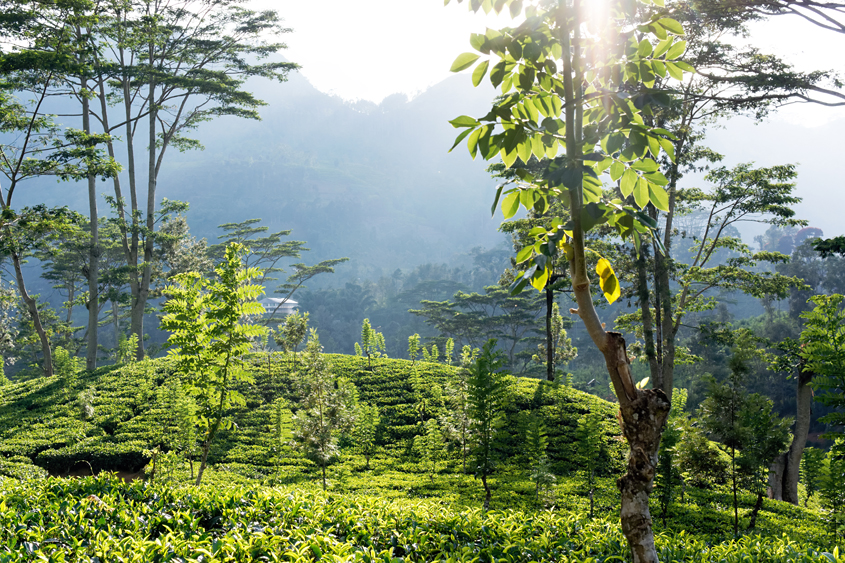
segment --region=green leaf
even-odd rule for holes
[[[683,73],[681,69],[674,63],[669,61],[664,62],[667,70],[671,77],[677,80],[683,80]]]
[[[530,189],[519,190],[519,200],[523,207],[530,209],[534,206],[535,196],[534,190]]]
[[[467,143],[468,149],[474,161],[476,156],[478,147],[478,141],[483,129],[485,129],[485,127],[473,130],[469,138]]]
[[[517,264],[521,264],[530,258],[532,254],[533,248],[532,246],[526,246],[520,250],[517,254],[516,259]]]
[[[671,47],[673,39],[671,38],[667,38],[657,44],[653,52],[652,56],[656,58],[662,55]]]
[[[600,278],[600,286],[608,302],[612,304],[621,296],[621,289],[617,278],[609,261],[602,257],[598,261],[596,267],[596,271]]]
[[[666,59],[676,59],[683,55],[686,50],[687,42],[685,41],[678,41],[670,48],[666,54]]]
[[[515,215],[519,208],[519,197],[520,195],[518,189],[506,195],[502,202],[502,212],[505,219],[510,219]]]
[[[649,195],[649,199],[654,206],[658,209],[665,212],[669,212],[669,199],[667,193],[663,187],[655,183],[649,182],[648,185]]]
[[[613,182],[618,181],[625,171],[626,167],[622,162],[616,161],[614,160],[610,167],[610,175]]]
[[[662,18],[654,22],[665,28],[667,31],[676,35],[685,35],[683,28],[681,24],[675,20],[671,18]]]
[[[500,152],[501,157],[503,162],[508,169],[516,162],[518,155],[516,149],[509,152],[503,148]]]
[[[467,129],[461,133],[460,134],[456,139],[454,143],[448,152],[450,152],[465,138],[474,131],[472,130],[474,129]]]
[[[645,178],[651,182],[661,186],[665,186],[669,183],[667,178],[659,171],[655,171],[644,175]]]
[[[643,39],[639,44],[637,50],[637,55],[642,58],[648,57],[652,52],[652,46],[648,39]]]
[[[682,70],[687,72],[694,73],[695,71],[694,67],[684,61],[675,61],[675,65]]]
[[[493,204],[491,208],[491,215],[495,215],[495,214],[502,191],[506,184],[500,184],[497,188]]]
[[[631,166],[634,170],[645,172],[653,172],[658,170],[659,166],[654,160],[650,159],[643,159],[633,163]]]
[[[489,60],[485,60],[477,66],[473,72],[472,79],[473,85],[477,87],[481,82],[486,74],[489,66]]]
[[[457,57],[453,63],[450,69],[451,72],[459,72],[464,70],[468,68],[474,64],[480,57],[480,55],[475,53],[463,53]]]
[[[584,175],[582,185],[583,198],[586,203],[590,203],[599,202],[602,197],[602,186],[599,180],[588,175]]]
[[[660,153],[660,149],[661,147],[658,138],[652,136],[648,136],[647,138],[649,146],[649,149],[654,159],[658,158]]]
[[[521,143],[517,146],[517,153],[519,157],[523,163],[528,163],[532,153],[532,146],[530,141],[526,141]]]
[[[456,128],[465,127],[474,127],[480,124],[476,119],[469,116],[464,115],[456,118],[448,122]]]
[[[636,172],[632,169],[628,168],[629,169],[625,170],[621,178],[620,189],[624,197],[628,197],[633,191],[635,187],[638,180],[638,176]]]
[[[633,191],[634,198],[636,203],[641,209],[645,208],[649,201],[649,182],[643,178],[639,178],[637,181]]]
[[[671,140],[662,137],[658,139],[660,144],[663,149],[667,154],[672,162],[676,161],[675,160],[674,145]]]

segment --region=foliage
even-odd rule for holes
[[[320,467],[322,474],[322,484],[324,491],[327,487],[326,467],[338,457],[338,439],[340,434],[353,428],[355,420],[355,406],[353,402],[356,392],[353,384],[346,379],[336,378],[324,357],[315,328],[311,329],[309,339],[302,360],[302,366],[297,383],[298,391],[301,398],[294,419],[294,437],[306,456]]]
[[[417,561],[459,562],[501,560],[534,561],[617,557],[625,539],[609,518],[586,519],[568,511],[487,511],[453,508],[434,500],[392,500],[370,496],[332,496],[299,488],[256,488],[230,485],[201,487],[185,495],[185,490],[165,485],[140,482],[125,483],[111,475],[91,478],[67,480],[44,479],[21,483],[11,480],[0,481],[2,552],[11,561],[25,561],[34,557],[57,560],[111,559],[138,562],[178,557],[185,560],[214,559],[242,561],[279,556],[296,563],[329,558],[352,561],[392,560],[399,557]],[[841,563],[845,560],[838,550],[829,554],[801,535],[769,537],[750,535],[737,540],[719,541],[706,535],[680,531],[659,533],[656,540],[661,560],[697,563],[740,563],[747,560],[792,561],[799,563]],[[61,510],[65,505],[78,506],[78,510]]]
[[[244,369],[242,356],[249,351],[252,340],[265,332],[265,328],[244,322],[248,317],[263,313],[263,307],[254,300],[263,293],[263,287],[249,283],[261,273],[256,269],[242,267],[241,257],[244,251],[242,246],[233,243],[227,248],[224,261],[214,270],[218,279],[211,281],[194,272],[177,275],[173,284],[164,291],[168,298],[164,305],[165,314],[161,326],[172,333],[167,342],[174,348],[168,353],[175,359],[177,368],[197,402],[199,416],[197,422],[202,427],[202,458],[197,477],[197,485],[201,482],[211,444],[220,429],[229,427],[232,422],[224,417],[231,405],[243,404],[243,398],[233,387],[233,383],[250,379],[248,372]]]
[[[277,344],[285,351],[291,354],[295,362],[296,353],[299,346],[305,339],[307,333],[309,316],[308,312],[301,314],[297,311],[286,317],[284,322],[279,331],[274,333],[274,337]]]
[[[352,433],[352,439],[358,452],[365,457],[367,470],[369,469],[372,456],[378,451],[377,433],[381,422],[381,417],[377,406],[368,404],[363,402],[359,402],[356,409],[355,424]]]
[[[502,369],[504,362],[500,352],[495,351],[496,340],[488,340],[470,369],[470,374],[467,380],[467,397],[471,436],[470,450],[473,460],[475,475],[481,478],[485,492],[484,509],[488,510],[491,494],[487,479],[495,470],[498,457],[496,446],[497,434],[504,424],[502,410],[508,398],[508,381]]]
[[[577,348],[572,345],[572,340],[567,335],[565,327],[566,323],[560,313],[560,308],[558,304],[554,302],[552,313],[550,320],[551,326],[551,345],[553,352],[553,368],[555,372],[559,368],[563,369],[571,361],[577,356]],[[532,356],[532,361],[543,364],[547,361],[547,349],[545,341],[538,344],[538,353]]]
[[[383,355],[386,357],[385,343],[383,334],[374,330],[371,326],[369,320],[365,318],[362,324],[361,335],[361,344],[356,343],[355,347],[356,355],[367,357],[368,364],[371,368],[373,358],[378,358]]]
[[[596,413],[589,413],[578,420],[578,429],[576,433],[579,460],[583,469],[590,499],[590,518],[594,516],[593,498],[596,481],[596,473],[599,466],[602,446],[600,427],[600,416]]]
[[[409,312],[421,317],[439,333],[434,342],[447,346],[450,339],[457,345],[479,347],[489,339],[497,339],[507,356],[508,366],[513,373],[523,373],[527,368],[531,355],[528,351],[533,346],[542,330],[539,320],[543,307],[543,297],[530,294],[511,295],[507,288],[499,286],[486,286],[483,294],[459,292],[455,293],[451,301],[421,301],[422,309],[413,309]]]
[[[438,463],[443,457],[445,445],[438,421],[433,418],[429,418],[423,425],[424,428],[423,433],[415,437],[414,444],[414,448],[421,457],[431,480],[434,480],[434,476],[437,471]]]
[[[825,452],[819,448],[807,447],[804,451],[802,456],[800,470],[801,481],[807,494],[804,504],[805,508],[815,493],[819,491],[821,481],[824,467]]]
[[[677,453],[676,449],[684,436],[684,431],[688,424],[688,420],[685,411],[687,399],[687,391],[683,389],[674,389],[672,405],[662,437],[658,460],[658,471],[655,480],[655,484],[661,509],[661,517],[665,526],[666,518],[674,496],[674,487],[681,477],[677,462]]]
[[[845,436],[845,432],[842,428],[845,424],[845,315],[842,304],[845,298],[839,294],[814,296],[810,300],[815,308],[801,315],[805,320],[805,327],[801,334],[801,356],[806,362],[807,369],[815,373],[812,384],[817,391],[816,400],[825,405],[832,407],[833,411],[819,419],[837,429],[829,432],[830,437]]]

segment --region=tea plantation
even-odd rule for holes
[[[162,359],[109,367],[63,379],[41,379],[0,386],[0,557],[0,561],[601,561],[628,558],[618,522],[618,499],[614,482],[623,470],[625,447],[618,435],[615,405],[561,385],[526,379],[511,379],[510,399],[499,445],[500,462],[492,480],[492,511],[481,513],[482,485],[462,469],[460,452],[452,451],[430,471],[413,448],[413,439],[421,430],[418,403],[425,399],[431,417],[445,411],[438,389],[457,369],[439,364],[380,359],[370,365],[360,357],[328,355],[333,371],[356,384],[360,400],[379,407],[378,451],[368,465],[347,440],[341,442],[341,458],[329,468],[329,492],[322,492],[317,468],[291,445],[291,416],[296,410],[295,369],[288,356],[262,354],[251,358],[253,382],[240,387],[246,404],[229,413],[234,423],[214,444],[202,487],[191,486],[192,465],[172,448],[178,403],[169,360]],[[705,490],[689,486],[673,503],[665,524],[654,518],[662,561],[844,561],[818,511],[766,500],[754,531],[733,539],[728,490],[716,483]],[[590,518],[585,477],[579,464],[576,437],[579,419],[589,412],[601,412],[603,432],[595,518]],[[524,460],[525,420],[541,418],[549,432],[548,454],[556,481],[544,495],[537,495]],[[741,515],[749,512],[755,500],[750,493],[741,497]],[[413,388],[410,375],[415,369],[424,385]],[[96,477],[50,478],[92,474]]]

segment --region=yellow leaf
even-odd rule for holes
[[[596,266],[596,271],[600,278],[600,286],[605,296],[609,303],[615,302],[621,295],[621,289],[617,278],[613,270],[609,261],[604,258],[600,258]]]

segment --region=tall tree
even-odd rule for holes
[[[470,450],[475,467],[475,476],[481,479],[485,494],[483,509],[488,511],[491,498],[491,489],[487,478],[494,473],[498,459],[496,444],[497,435],[504,422],[502,410],[507,400],[508,384],[503,369],[502,353],[495,350],[495,340],[490,339],[484,346],[472,366],[467,381],[467,411],[470,424]]]
[[[295,63],[261,61],[285,48],[284,43],[268,42],[291,30],[282,27],[276,11],[252,11],[241,6],[239,0],[180,0],[176,2],[161,0],[110,0],[101,5],[97,22],[88,31],[97,48],[92,50],[90,85],[81,95],[83,99],[96,94],[100,111],[91,113],[106,133],[122,133],[126,156],[126,168],[129,186],[127,203],[119,176],[114,178],[114,197],[117,215],[122,226],[121,241],[127,264],[132,298],[130,329],[143,342],[144,315],[151,288],[153,260],[158,240],[156,230],[156,208],[158,181],[165,155],[170,147],[181,151],[202,147],[200,143],[186,135],[204,121],[227,115],[258,119],[257,107],[265,104],[243,88],[247,79],[255,76],[283,82],[290,71],[298,68]],[[143,150],[147,150],[147,164],[143,168],[136,157]],[[110,156],[115,157],[118,145],[112,141],[108,146]],[[138,350],[138,358],[145,356],[142,343]],[[145,194],[142,188],[142,179],[146,184]]]
[[[302,400],[294,417],[294,438],[307,457],[318,465],[321,471],[323,490],[327,489],[326,467],[338,456],[338,441],[340,434],[351,429],[355,423],[357,391],[351,382],[336,377],[332,372],[322,352],[316,329],[311,329],[297,379],[298,391]]]
[[[507,168],[534,155],[543,162],[539,172],[519,170],[520,183],[498,192],[494,209],[501,199],[505,218],[511,218],[521,206],[544,211],[552,200],[561,200],[568,209],[569,220],[553,218],[535,231],[531,256],[522,257],[522,272],[512,289],[520,290],[529,283],[542,291],[552,274],[551,260],[561,252],[567,255],[577,309],[571,310],[582,319],[588,334],[603,356],[620,405],[622,430],[631,448],[627,473],[619,480],[622,527],[636,563],[657,561],[648,505],[661,433],[670,405],[671,388],[639,389],[634,384],[624,339],[620,333],[606,331],[593,304],[584,233],[597,224],[606,224],[639,247],[659,225],[643,211],[650,203],[661,209],[668,209],[667,181],[655,160],[665,153],[671,160],[673,135],[664,129],[647,126],[645,120],[654,105],[668,102],[668,96],[653,89],[657,76],[681,78],[693,68],[679,59],[685,48],[682,26],[675,20],[657,15],[635,25],[637,2],[610,1],[594,11],[581,1],[546,0],[528,6],[517,0],[495,2],[471,1],[469,9],[502,11],[508,7],[513,15],[526,15],[521,25],[472,36],[471,43],[478,52],[459,55],[452,67],[456,72],[470,67],[484,55],[489,55],[474,68],[473,81],[480,84],[489,68],[492,84],[503,91],[488,114],[478,119],[462,115],[451,122],[455,127],[464,128],[455,145],[466,138],[471,155],[491,159],[500,155]],[[633,196],[633,205],[615,198],[603,198],[599,176],[607,170],[626,176],[621,187],[623,197]],[[608,261],[601,256],[596,263],[600,287],[610,301],[619,298],[619,283]]]
[[[165,291],[168,298],[164,305],[165,314],[161,327],[172,332],[167,341],[173,347],[168,354],[175,357],[177,369],[198,406],[196,421],[201,426],[201,462],[197,473],[196,486],[201,483],[211,445],[221,429],[231,426],[231,421],[226,419],[226,412],[233,405],[245,405],[243,397],[233,388],[236,382],[250,381],[251,377],[244,366],[242,356],[248,352],[254,339],[266,332],[266,328],[245,322],[249,317],[264,313],[264,309],[256,300],[264,291],[262,286],[250,282],[260,276],[259,269],[243,267],[242,259],[245,250],[242,245],[232,244],[226,251],[225,260],[215,270],[217,279],[212,281],[195,272],[179,274]]]
[[[801,335],[801,346],[800,354],[806,363],[806,369],[815,374],[811,385],[817,391],[816,400],[833,408],[833,412],[822,417],[820,421],[830,425],[829,438],[845,438],[845,314],[843,307],[845,296],[839,294],[815,296],[810,298],[815,308],[801,315],[805,320],[805,327]]]

